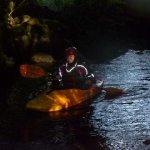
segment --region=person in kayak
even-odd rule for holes
[[[60,85],[62,85],[62,88],[75,88],[86,89],[92,87],[93,83],[94,85],[96,81],[93,73],[90,72],[89,69],[82,64],[80,64],[78,63],[77,48],[73,47],[70,47],[66,49],[66,54],[65,52],[66,58],[66,63],[62,64],[59,68],[58,74],[55,79],[55,80],[59,81]]]

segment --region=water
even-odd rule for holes
[[[107,138],[106,142],[108,147],[112,150],[128,149],[133,150],[150,149],[150,147],[143,144],[143,141],[150,138],[150,117],[149,119],[150,110],[149,105],[150,107],[150,77],[149,79],[150,70],[149,65],[150,67],[150,51],[145,51],[141,52],[139,51],[129,50],[128,52],[121,56],[110,61],[108,64],[96,65],[95,68],[98,68],[97,74],[101,74],[104,80],[106,85],[112,86],[116,86],[120,88],[125,89],[126,94],[118,98],[111,100],[104,100],[99,102],[99,99],[93,102],[94,111],[91,117],[91,123],[93,124],[94,128],[98,133],[98,134],[102,134],[105,138]]]
[[[5,150],[9,149],[20,150],[60,150],[60,149],[65,150],[99,150],[103,149],[118,150],[149,150],[150,146],[143,143],[146,140],[150,139],[150,117],[149,119],[150,111],[150,95],[149,97],[150,89],[150,76],[149,78],[150,70],[150,52],[147,50],[142,51],[128,50],[126,53],[105,63],[101,64],[97,64],[94,66],[95,74],[101,77],[105,82],[105,86],[121,88],[125,90],[127,94],[111,99],[104,98],[102,94],[89,104],[83,105],[76,110],[65,112],[49,114],[30,111],[16,111],[19,109],[13,109],[9,110],[7,107],[0,115],[1,117],[0,126],[0,149]],[[26,87],[20,86],[22,87],[17,86],[21,92],[16,96],[11,93],[12,97],[18,101],[24,100],[30,97],[37,92],[37,89],[31,86],[38,81],[28,81],[24,80],[23,83]],[[39,87],[42,84],[38,83]],[[33,83],[29,86],[27,85]]]

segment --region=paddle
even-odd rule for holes
[[[20,73],[22,77],[29,78],[36,78],[43,77],[48,75],[48,72],[43,69],[42,67],[35,65],[24,64],[20,66]],[[103,87],[103,89],[106,93],[106,98],[116,98],[114,97],[119,96],[125,93],[125,91],[124,90],[112,87]]]
[[[48,74],[44,69],[39,66],[35,65],[24,64],[20,66],[20,73],[22,77],[29,78],[37,78],[47,76]]]

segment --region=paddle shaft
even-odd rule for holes
[[[35,78],[44,77],[48,75],[48,72],[44,69],[41,67],[36,65],[32,65],[24,64],[20,66],[20,73],[22,77],[29,78]],[[125,92],[124,90],[111,87],[103,87],[102,89],[106,92],[106,96],[111,98],[112,97],[120,96],[121,95],[125,93]]]

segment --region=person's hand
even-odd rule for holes
[[[86,80],[85,85],[86,83],[87,87],[91,88],[95,88],[95,84],[90,80]]]
[[[92,81],[90,80],[86,80],[85,83],[87,85],[91,85],[92,83]]]

